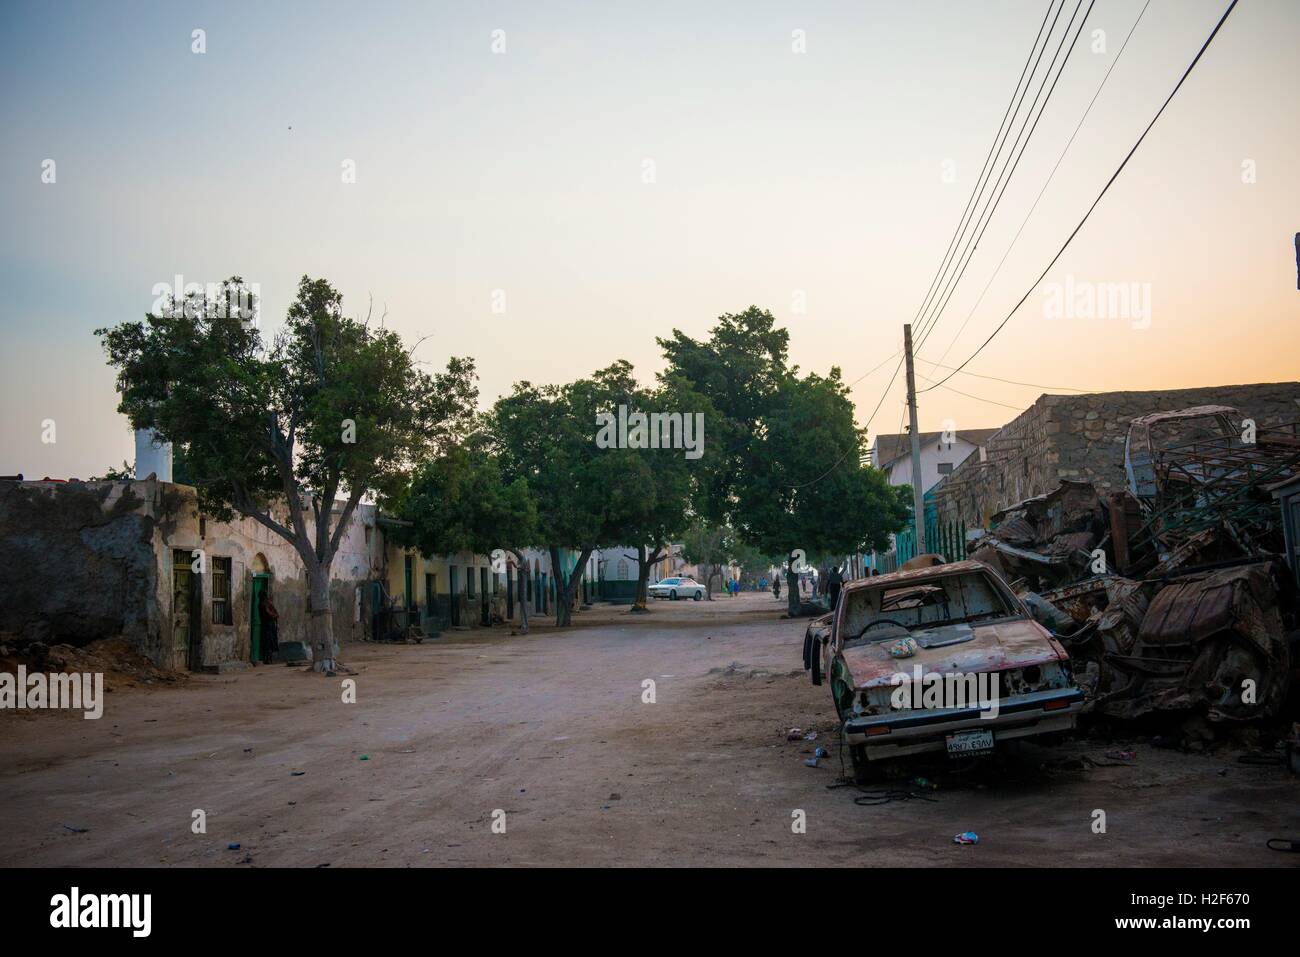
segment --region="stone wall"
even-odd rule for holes
[[[1134,391],[1069,395],[1042,395],[1033,405],[987,441],[983,463],[979,455],[971,456],[935,489],[935,497],[941,519],[965,521],[968,527],[986,527],[992,515],[1015,502],[1051,491],[1063,479],[1093,482],[1100,492],[1125,488],[1124,447],[1131,420],[1143,414],[1211,404],[1234,406],[1261,428],[1300,422],[1300,383],[1292,382],[1156,391]]]
[[[145,497],[129,483],[31,483],[0,480],[0,632],[24,642],[82,644],[94,638],[124,636],[144,652],[159,652],[159,611],[156,601],[157,570],[153,545],[156,521]]]

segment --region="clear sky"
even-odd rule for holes
[[[1046,0],[990,2],[320,3],[315,2],[0,4],[0,215],[0,401],[0,473],[85,477],[132,457],[132,442],[93,328],[144,315],[160,282],[214,282],[235,272],[261,285],[266,326],[279,321],[302,273],[331,279],[355,313],[373,301],[434,366],[453,353],[477,358],[485,405],[519,379],[563,382],[625,357],[648,382],[662,362],[653,337],[676,327],[703,337],[718,314],[762,305],[790,328],[792,361],[854,380],[897,351],[951,237],[1048,5]],[[1039,290],[968,369],[986,375],[1085,390],[1148,389],[1300,379],[1300,300],[1292,235],[1300,228],[1300,2],[1242,0],[1196,70],[1046,282],[1137,284],[1150,295],[1150,322],[1051,314]],[[975,304],[1142,7],[1144,0],[1099,0],[979,250],[920,356],[953,366],[983,340],[1046,264],[1165,98],[1228,0],[1153,0],[1034,214],[955,344],[948,344]],[[938,389],[921,395],[921,428],[1000,426],[1045,391],[958,374],[949,384],[977,399]],[[871,416],[893,363],[854,385],[860,424]],[[901,422],[901,376],[869,429],[894,433]],[[1106,31],[1106,52],[1092,52],[1093,29]],[[42,443],[43,420],[56,421],[56,442]],[[194,29],[205,30],[206,53],[192,53]],[[55,182],[42,182],[44,160],[55,160]],[[505,313],[493,312],[494,289],[505,292]],[[342,182],[344,161],[355,162],[355,183]]]

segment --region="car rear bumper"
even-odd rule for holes
[[[997,717],[982,717],[979,708],[936,710],[916,710],[872,717],[848,718],[844,729],[846,742],[851,745],[864,745],[871,761],[935,751],[945,751],[947,736],[960,731],[993,729],[995,746],[997,742],[1072,730],[1084,703],[1082,692],[1075,687],[1020,695],[1000,700]]]

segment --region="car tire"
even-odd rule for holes
[[[879,767],[867,758],[865,745],[850,745],[848,748],[852,767],[853,783],[860,785],[864,785],[880,780],[881,776]]]
[[[841,737],[840,746],[848,752],[851,768],[851,782],[859,786],[879,782],[885,778],[879,763],[871,761],[867,755],[865,745],[848,743],[841,727]]]
[[[671,600],[675,601],[678,600],[678,594],[675,589],[671,591],[670,596]]]
[[[703,600],[703,594],[701,590],[696,590],[693,596],[693,600],[698,601]]]

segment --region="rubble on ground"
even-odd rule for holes
[[[1105,507],[1092,485],[1086,482],[1066,481],[1049,493],[1025,500],[992,516],[993,527],[968,552],[968,557],[989,564],[1008,582],[1020,580],[1035,591],[1077,581],[1094,562],[1093,550],[1102,539],[1107,520]]]
[[[39,642],[28,643],[19,648],[17,642],[0,640],[0,671],[16,673],[19,665],[25,666],[29,672],[104,674],[105,688],[110,691],[150,685],[182,682],[188,679],[187,673],[161,669],[132,645],[125,637],[97,639],[81,647],[68,644],[45,645]]]

